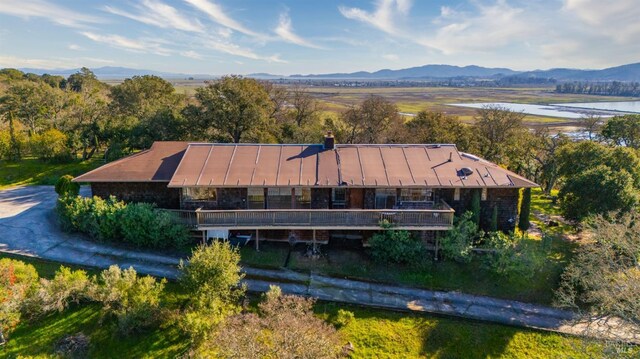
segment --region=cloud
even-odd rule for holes
[[[484,5],[480,3],[474,3],[475,9],[471,12],[459,12],[447,7],[442,7],[440,16],[433,22],[438,26],[435,30],[435,35],[416,37],[416,42],[425,46],[436,49],[446,54],[450,54],[462,52],[481,52],[494,50],[508,45],[516,41],[520,42],[529,34],[533,32],[534,28],[531,24],[531,14],[526,12],[525,9],[512,7],[504,0],[499,0],[491,5]]]
[[[203,56],[197,52],[192,50],[190,50],[186,51],[180,52],[180,56],[181,55],[188,58],[199,60],[203,59]]]
[[[79,45],[75,44],[69,44],[67,47],[69,50],[78,51],[82,50],[82,49]]]
[[[394,20],[399,15],[407,15],[412,5],[412,1],[408,0],[378,0],[376,3],[375,10],[371,12],[358,8],[349,8],[341,6],[339,8],[340,13],[346,18],[366,23],[374,27],[387,33],[396,35],[400,32]]]
[[[383,58],[390,61],[395,61],[399,60],[399,56],[396,54],[386,54],[382,55]]]
[[[162,41],[155,39],[132,39],[121,36],[120,35],[110,34],[103,35],[90,32],[81,32],[82,35],[96,42],[107,44],[113,47],[135,52],[144,53],[150,53],[163,56],[167,56],[174,52],[161,46]]]
[[[137,13],[132,13],[109,6],[105,6],[104,10],[110,13],[121,16],[143,23],[163,28],[170,28],[184,31],[201,33],[205,31],[204,26],[197,20],[191,20],[180,13],[173,7],[156,0],[143,0],[140,5],[136,5]]]
[[[67,58],[63,57],[47,58],[25,58],[13,56],[0,56],[0,68],[8,67],[11,68],[16,68],[25,67],[47,69],[66,69],[70,68],[95,65],[98,66],[115,62],[110,60],[86,57],[78,58]]]
[[[263,35],[257,33],[247,28],[230,17],[225,13],[221,6],[208,0],[184,0],[189,4],[206,14],[217,23],[228,28],[253,37],[263,37]]]
[[[59,6],[44,0],[2,0],[0,3],[0,13],[25,18],[43,18],[60,25],[77,28],[87,27],[88,24],[103,23],[102,19],[92,16],[86,15],[64,7]]]
[[[208,38],[202,38],[201,41],[203,41],[203,46],[223,53],[255,60],[264,60],[270,62],[287,63],[287,61],[283,60],[277,55],[267,56],[263,56],[256,54],[253,50],[242,47],[238,45],[222,39],[210,37]]]
[[[571,16],[575,16],[587,25],[584,31],[594,31],[613,39],[618,42],[625,43],[636,42],[640,32],[640,7],[637,0],[619,0],[613,1],[591,0],[564,0],[564,5],[563,9]]]
[[[312,43],[305,39],[294,33],[291,23],[291,20],[287,12],[285,12],[280,15],[280,17],[278,25],[274,31],[278,35],[284,40],[291,43],[301,46],[318,49],[321,49],[321,47]]]

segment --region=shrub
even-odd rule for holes
[[[57,194],[61,197],[65,197],[69,196],[74,197],[79,195],[80,186],[78,183],[72,182],[74,176],[68,175],[64,175],[58,179],[55,185],[55,190]]]
[[[522,200],[520,206],[520,211],[519,215],[518,228],[523,232],[528,230],[530,226],[529,215],[530,217],[531,195],[531,188],[525,188],[522,193]]]
[[[144,203],[135,203],[129,204],[123,208],[118,219],[122,235],[124,240],[137,246],[158,248],[172,246],[170,245],[179,246],[185,243],[188,239],[188,231],[186,227],[177,223],[170,213],[155,209],[153,205]]]
[[[68,231],[84,233],[95,239],[106,240],[114,240],[119,239],[121,223],[119,214],[126,206],[124,202],[119,201],[112,196],[105,200],[99,197],[95,196],[93,198],[75,197],[58,198],[57,210],[59,219],[63,229]]]
[[[347,310],[341,309],[339,309],[337,313],[336,317],[334,321],[335,326],[339,328],[346,326],[352,322],[355,318],[355,316],[353,312]]]
[[[460,262],[470,262],[474,242],[481,234],[475,221],[473,212],[468,212],[457,218],[455,223],[451,230],[448,231],[440,242],[440,246],[443,256],[447,259],[454,260]]]
[[[36,292],[38,288],[38,276],[37,272],[33,266],[17,260],[4,258],[0,260],[0,328],[5,335],[13,331],[20,322],[22,316],[24,305]]]
[[[523,237],[516,236],[513,233],[508,235],[501,232],[489,232],[485,238],[485,242],[488,248],[495,251],[487,254],[484,261],[485,265],[491,270],[500,275],[510,278],[530,279],[542,267],[544,258],[539,248],[537,243],[525,241]]]
[[[69,161],[73,158],[67,145],[68,139],[66,135],[57,129],[48,129],[42,133],[33,135],[30,140],[30,145],[32,154],[42,160],[47,161],[53,161],[64,162]]]
[[[378,262],[389,263],[412,264],[418,264],[424,258],[425,250],[424,244],[420,240],[416,238],[408,231],[391,229],[387,224],[383,224],[384,232],[374,234],[369,241],[371,257]]]
[[[120,240],[137,246],[157,248],[182,245],[188,241],[189,237],[188,229],[174,219],[172,214],[159,210],[148,204],[126,204],[112,196],[105,200],[94,196],[93,198],[73,197],[58,198],[57,211],[62,228],[67,231],[84,233],[95,239],[110,241]]]
[[[215,339],[209,342],[209,348],[219,356],[225,358],[337,358],[339,351],[339,337],[335,328],[314,315],[312,310],[314,303],[313,299],[290,295],[282,295],[278,287],[272,287],[259,305],[259,314],[247,313],[234,316],[225,322]]]
[[[228,242],[214,242],[210,245],[203,245],[196,248],[187,262],[181,262],[179,266],[181,272],[180,283],[190,296],[190,302],[180,326],[195,340],[198,341],[206,338],[213,328],[220,323],[228,316],[239,312],[238,300],[244,295],[245,287],[239,285],[244,275],[239,264],[240,256],[238,249],[231,247]]]
[[[43,313],[54,311],[60,312],[66,309],[70,303],[78,303],[83,300],[90,299],[93,283],[84,270],[79,270],[73,271],[67,267],[61,266],[52,280],[41,279],[40,287],[38,293],[37,298]]]
[[[123,271],[117,265],[113,265],[108,269],[103,271],[100,276],[100,284],[93,295],[95,300],[101,303],[106,313],[116,317],[119,331],[122,335],[140,331],[149,328],[158,322],[160,318],[160,296],[163,292],[166,280],[157,281],[152,276],[139,277],[132,267]]]
[[[490,224],[489,231],[490,231],[494,232],[498,230],[498,207],[496,206],[494,206],[492,210],[492,214]]]

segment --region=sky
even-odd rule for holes
[[[457,1],[423,0],[134,0],[127,1],[78,0],[0,0],[0,67],[62,68],[120,66],[169,72],[212,75],[257,73],[262,72],[281,75],[398,69],[428,64],[471,65],[529,70],[561,67],[597,69],[640,61],[640,0],[463,0]]]

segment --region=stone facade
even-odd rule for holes
[[[91,185],[92,195],[107,199],[111,194],[120,200],[127,202],[139,202],[154,203],[161,208],[176,209],[180,208],[180,189],[172,188],[167,188],[168,182],[93,182]]]
[[[519,192],[519,188],[488,188],[486,200],[480,202],[481,211],[480,222],[481,228],[486,229],[490,228],[491,218],[493,212],[493,208],[497,206],[498,210],[498,229],[504,231],[513,231],[517,222],[518,210]],[[481,189],[463,189],[460,189],[460,201],[454,201],[454,189],[441,189],[436,192],[438,197],[442,199],[446,202],[456,211],[456,215],[460,215],[471,208],[471,203],[473,195],[473,191],[481,191]]]

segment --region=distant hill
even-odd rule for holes
[[[463,67],[448,65],[427,65],[396,70],[386,69],[373,72],[361,71],[349,73],[299,74],[288,76],[265,73],[254,73],[246,75],[248,77],[271,80],[278,79],[375,80],[417,80],[462,78],[481,79],[508,79],[512,77],[518,79],[548,79],[561,82],[572,81],[635,81],[640,82],[640,63],[630,64],[597,70],[591,70],[560,68],[545,70],[523,71],[516,71],[506,68],[490,68],[472,65]],[[91,69],[100,79],[117,79],[128,78],[138,75],[154,75],[169,79],[184,79],[188,78],[209,79],[218,77],[214,75],[173,73],[131,68],[106,66]],[[79,71],[81,69],[54,69],[20,68],[24,72],[29,72],[41,75],[45,73],[56,75],[68,76]]]
[[[350,73],[313,74],[307,75],[291,75],[290,78],[308,78],[331,79],[427,79],[432,79],[462,77],[485,78],[483,77],[506,76],[519,73],[508,68],[487,68],[473,65],[463,67],[448,65],[425,65],[423,66],[395,70],[385,69],[373,72],[362,71]]]
[[[154,70],[126,68],[128,67],[121,67],[103,66],[105,67],[91,68],[91,69],[98,78],[105,79],[116,79],[129,78],[135,76],[153,75],[165,78],[189,78],[191,77],[200,79],[205,78],[211,78],[214,76],[208,75],[198,75],[177,73],[153,71]],[[72,74],[79,72],[81,68],[65,69],[49,69],[27,68],[19,68],[19,70],[28,73],[34,73],[40,75],[46,73],[52,75],[59,75],[67,77]]]
[[[547,70],[538,70],[520,73],[515,76],[522,77],[553,78],[559,81],[640,81],[640,63],[630,64],[597,70],[587,70],[560,68]]]

